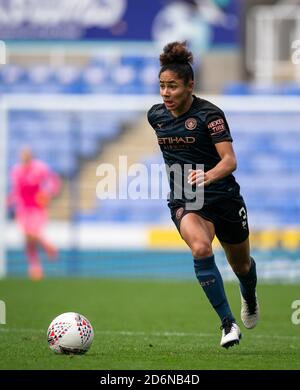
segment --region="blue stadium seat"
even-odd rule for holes
[[[116,88],[114,84],[110,81],[109,76],[110,78],[109,71],[104,66],[94,65],[90,65],[83,69],[81,77],[81,89],[83,93],[88,93],[107,94],[114,93]]]
[[[78,94],[83,92],[83,86],[81,74],[81,69],[77,67],[73,66],[63,66],[55,69],[55,75],[54,73],[55,82],[60,85],[62,94],[63,93],[68,93],[72,94],[73,93]]]
[[[267,84],[247,82],[231,82],[226,85],[223,89],[223,94],[228,95],[278,95],[282,94],[282,89],[281,85],[271,84]]]
[[[249,95],[250,93],[250,91],[249,84],[245,82],[232,82],[225,85],[225,87],[223,89],[223,94],[228,95]]]
[[[145,57],[143,60],[143,64],[138,74],[138,79],[139,87],[141,92],[147,94],[159,94],[159,80],[158,76],[160,68],[158,59],[154,57]]]
[[[26,69],[21,67],[22,66],[12,64],[8,64],[8,65],[0,67],[0,89],[1,93],[26,93],[28,90],[28,82],[26,73]]]
[[[287,84],[283,84],[281,88],[281,93],[284,95],[294,95],[299,96],[300,94],[300,84],[298,83],[285,83]]]
[[[112,71],[111,75],[111,79],[115,86],[115,92],[119,94],[132,94],[130,93],[136,94],[140,92],[140,87],[137,80],[137,75],[134,64],[128,63],[122,63],[115,66]]]
[[[29,93],[39,93],[46,94],[59,93],[63,92],[62,84],[56,79],[53,68],[49,66],[45,65],[37,65],[27,69],[27,84],[28,82],[27,91]]]
[[[78,146],[78,152],[79,156],[83,158],[90,159],[96,156],[97,152],[99,152],[101,147],[101,143],[95,139],[95,137],[86,134],[81,137],[81,140]]]
[[[39,64],[28,67],[11,64],[0,68],[0,93],[7,93],[83,93],[112,94],[116,93],[121,94],[149,94],[158,93],[158,80],[159,64],[157,58],[139,55],[135,56],[131,55],[118,56],[115,54],[103,54],[91,59],[91,61],[85,66],[74,66],[70,65],[54,66],[47,64]]]

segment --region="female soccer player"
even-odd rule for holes
[[[256,285],[257,281],[255,261],[250,257],[248,224],[246,206],[240,193],[240,188],[232,174],[237,165],[230,132],[224,113],[210,102],[193,95],[194,77],[192,66],[193,56],[184,43],[174,42],[165,46],[160,58],[161,69],[159,73],[160,93],[164,103],[155,105],[148,111],[148,121],[155,131],[168,171],[173,172],[173,176],[169,175],[169,179],[171,190],[168,203],[172,219],[183,239],[190,248],[193,256],[196,276],[206,295],[221,321],[222,336],[220,346],[227,348],[239,343],[241,333],[230,308],[224,289],[222,278],[215,262],[212,246],[212,242],[216,234],[224,250],[229,263],[240,282],[241,304],[241,318],[245,327],[250,329],[256,326],[259,314],[259,307],[256,295]],[[199,191],[204,192],[204,206],[194,203]],[[188,191],[194,191],[195,198],[191,199]],[[200,163],[205,169],[197,168]],[[181,174],[178,181],[178,170]],[[180,197],[178,190],[181,186]]]
[[[33,280],[38,280],[43,278],[43,271],[38,252],[39,246],[43,248],[49,258],[55,259],[57,255],[57,249],[43,237],[43,229],[47,222],[48,217],[47,212],[47,206],[51,198],[59,192],[60,186],[60,179],[46,164],[41,161],[33,159],[32,153],[29,148],[24,148],[21,152],[21,163],[14,166],[11,173],[12,191],[9,198],[9,203],[15,207],[15,211],[16,221],[25,235],[26,251],[28,262],[28,275]]]

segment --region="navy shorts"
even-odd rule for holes
[[[169,205],[171,212],[171,217],[180,234],[180,223],[184,215],[192,212],[197,214],[207,220],[211,221],[214,225],[217,238],[222,242],[230,244],[238,244],[246,240],[249,235],[249,230],[246,205],[242,197],[240,197],[221,199],[218,202],[204,206],[198,210],[186,210],[184,206],[175,206]]]

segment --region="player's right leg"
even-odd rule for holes
[[[39,257],[38,250],[38,246],[36,241],[35,238],[30,235],[26,235],[25,240],[26,238],[26,252],[28,263],[28,275],[31,280],[41,280],[43,277],[43,270],[41,262]]]
[[[222,278],[214,259],[214,255],[212,249],[212,243],[215,233],[214,224],[191,211],[183,216],[180,222],[180,234],[190,248],[194,258],[194,265],[196,276],[199,282],[211,304],[218,315],[222,323],[221,327],[222,331],[221,346],[227,348],[235,344],[238,344],[241,337],[241,334],[230,308],[225,292]]]

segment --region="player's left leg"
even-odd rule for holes
[[[45,252],[50,260],[57,260],[58,256],[58,251],[56,247],[42,236],[43,235],[39,235],[37,238],[38,242]]]
[[[238,278],[240,283],[241,301],[241,318],[243,323],[246,328],[250,329],[255,327],[259,318],[259,306],[256,293],[257,276],[256,271],[256,265],[254,260],[250,255],[249,237],[247,239],[240,243],[236,244],[230,244],[223,242],[221,242],[225,252],[228,261],[231,267]]]
[[[218,315],[222,323],[221,327],[222,331],[222,335],[220,345],[225,348],[238,344],[241,337],[241,333],[239,328],[235,321],[228,302],[225,291],[222,278],[214,259],[214,255],[212,249],[212,242],[215,232],[213,223],[205,219],[199,215],[191,212],[184,215],[181,220],[180,225],[180,234],[190,248],[194,258],[194,265],[196,276],[212,306]]]
[[[48,214],[46,209],[44,208],[36,208],[32,214],[31,218],[33,227],[32,225],[31,231],[32,231],[34,235],[36,240],[43,250],[47,255],[48,259],[52,260],[56,260],[58,255],[58,251],[56,247],[54,245],[44,238],[43,232],[46,225],[48,221]]]

